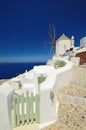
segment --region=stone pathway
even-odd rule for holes
[[[58,117],[57,121],[53,124],[49,126],[42,129],[40,130],[86,130],[86,107],[74,104],[68,103],[69,102],[63,103],[65,102],[60,102],[59,107],[58,114],[57,112]],[[61,88],[58,88],[60,89],[56,92],[59,94],[65,94],[73,96],[77,96],[79,97],[86,98],[86,88],[74,85],[68,84],[70,85],[65,86]],[[79,67],[73,67],[72,72],[72,76],[71,81],[74,82],[86,83],[86,68],[81,66]]]
[[[81,105],[76,105],[68,103],[64,104],[66,103],[60,103],[59,109],[58,112],[58,124],[60,124],[56,127],[59,128],[56,130],[86,130],[86,107],[80,106]]]
[[[69,84],[69,85],[63,87],[58,89],[58,93],[61,94],[69,95],[70,96],[74,96],[82,98],[86,98],[86,88],[84,87],[82,87],[74,85]]]
[[[73,67],[72,72],[72,74],[71,81],[75,82],[74,81],[76,82],[85,83],[86,83],[86,67],[80,66],[76,67]]]

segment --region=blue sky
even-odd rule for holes
[[[79,42],[82,37],[86,36],[86,1],[84,0],[10,0],[4,1],[6,0],[0,0],[0,62],[26,62],[45,61],[52,56],[50,53],[50,45],[47,45],[43,44],[47,41],[51,41],[48,35],[49,24],[53,23],[55,25],[56,29],[56,38],[60,38],[58,37],[63,33],[65,33],[70,38],[73,34],[75,37],[75,46],[79,46]]]

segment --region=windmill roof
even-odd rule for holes
[[[57,42],[61,40],[70,40],[70,38],[68,38],[64,33],[60,36],[61,37],[57,39]]]

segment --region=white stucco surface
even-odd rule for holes
[[[80,57],[71,57],[71,62],[72,62],[74,66],[78,66],[80,63]]]
[[[86,45],[86,36],[81,39],[80,40],[80,47],[84,47],[85,49]]]
[[[35,91],[37,94],[38,88],[38,76],[44,75],[46,78],[44,82],[40,84],[40,121],[41,127],[43,124],[43,127],[46,123],[53,122],[57,119],[57,114],[55,113],[57,113],[59,102],[58,104],[57,97],[57,89],[60,87],[69,83],[71,75],[71,69],[73,64],[69,61],[59,58],[53,57],[52,62],[57,61],[55,60],[60,60],[66,62],[66,65],[63,67],[55,69],[53,65],[48,65],[34,66],[34,67],[31,72],[27,72],[26,74],[22,75],[24,77],[25,75],[25,78],[29,79],[29,78],[31,79],[32,78],[33,83],[29,82],[26,82],[21,80],[22,84],[22,90],[24,92],[27,90],[33,92],[31,91]],[[54,96],[53,101],[52,100],[50,97],[50,93],[53,92]],[[22,93],[20,92],[21,90],[16,90],[17,94],[20,93],[18,94]],[[30,76],[31,74],[31,78]]]
[[[41,128],[52,122],[56,121],[57,117],[57,113],[59,104],[57,98],[57,89],[60,87],[69,83],[71,75],[72,62],[59,58],[55,58],[55,56],[52,61],[60,60],[66,62],[66,65],[63,67],[55,69],[52,65],[50,66],[48,65],[36,66],[29,72],[27,72],[18,77],[14,78],[13,78],[11,82],[14,82],[19,81],[21,83],[22,87],[22,89],[20,90],[15,90],[16,93],[20,95],[21,94],[27,90],[33,92],[39,93],[40,94],[40,129]],[[38,77],[42,75],[44,75],[46,78],[43,82],[38,85]],[[1,88],[1,92],[2,91],[8,95],[12,93],[12,90],[6,89],[4,92]],[[2,104],[2,102],[9,104],[9,102],[8,101],[4,102],[4,98],[0,103]],[[10,83],[10,84],[13,90],[14,88],[14,87],[12,83]],[[6,124],[9,126],[9,130],[13,130],[11,129],[10,128],[10,124],[8,123]],[[51,98],[50,94],[53,94],[53,98]],[[39,92],[38,89],[40,86],[40,93]],[[26,79],[28,80],[23,80],[23,78]],[[6,119],[7,119],[6,117],[5,121],[6,123]],[[10,110],[9,108],[8,112]],[[17,86],[18,88],[18,83]],[[1,97],[1,93],[0,95]],[[10,102],[12,102],[11,100]],[[8,91],[8,94],[7,93]],[[7,111],[6,112],[7,114]],[[10,115],[10,112],[9,113]],[[5,115],[4,116],[5,118]]]
[[[66,50],[70,50],[71,44],[71,40],[60,40],[60,41],[56,43],[56,55],[63,55],[64,54]]]
[[[12,102],[14,90],[11,86],[12,85],[6,84],[4,84],[0,86],[0,130],[12,130],[12,126],[13,128],[12,123],[13,125],[12,120],[12,114],[11,116],[12,112],[11,114],[12,110]]]
[[[39,70],[40,73],[42,69],[43,70],[46,70],[47,75],[48,75],[46,79],[43,83],[40,84],[40,123],[43,124],[47,122],[51,122],[56,120],[57,118],[56,113],[57,113],[59,102],[58,104],[57,97],[57,91],[58,87],[60,87],[69,83],[71,75],[71,69],[73,64],[71,62],[64,60],[66,63],[67,64],[63,67],[58,69],[55,69],[53,66],[41,66],[42,67],[37,69],[38,71],[37,70],[37,74]],[[54,94],[54,98],[52,103],[52,100],[50,98],[50,94],[51,90]],[[57,60],[61,60],[63,59],[59,59]],[[44,71],[42,72],[46,73]],[[49,67],[49,71],[48,68],[48,67]]]

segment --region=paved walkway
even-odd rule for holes
[[[72,72],[72,74],[71,81],[75,82],[86,83],[86,67],[82,66],[77,66],[79,67],[73,67]]]
[[[56,123],[53,124],[42,129],[40,130],[86,130],[86,108],[85,108],[82,106],[77,105],[68,103],[63,103],[65,102],[61,103],[60,102],[59,109],[57,114],[58,116],[58,121],[57,119]],[[86,67],[80,66],[76,67],[73,67],[72,72],[72,74],[71,81],[76,82],[82,83],[86,83]],[[74,87],[76,88],[72,87],[71,89],[71,83],[68,87],[67,85],[65,90],[65,86],[61,91],[58,92],[61,93],[69,94],[74,94],[74,96],[76,95],[80,97],[85,97],[86,92],[86,88],[83,88],[79,86]]]

